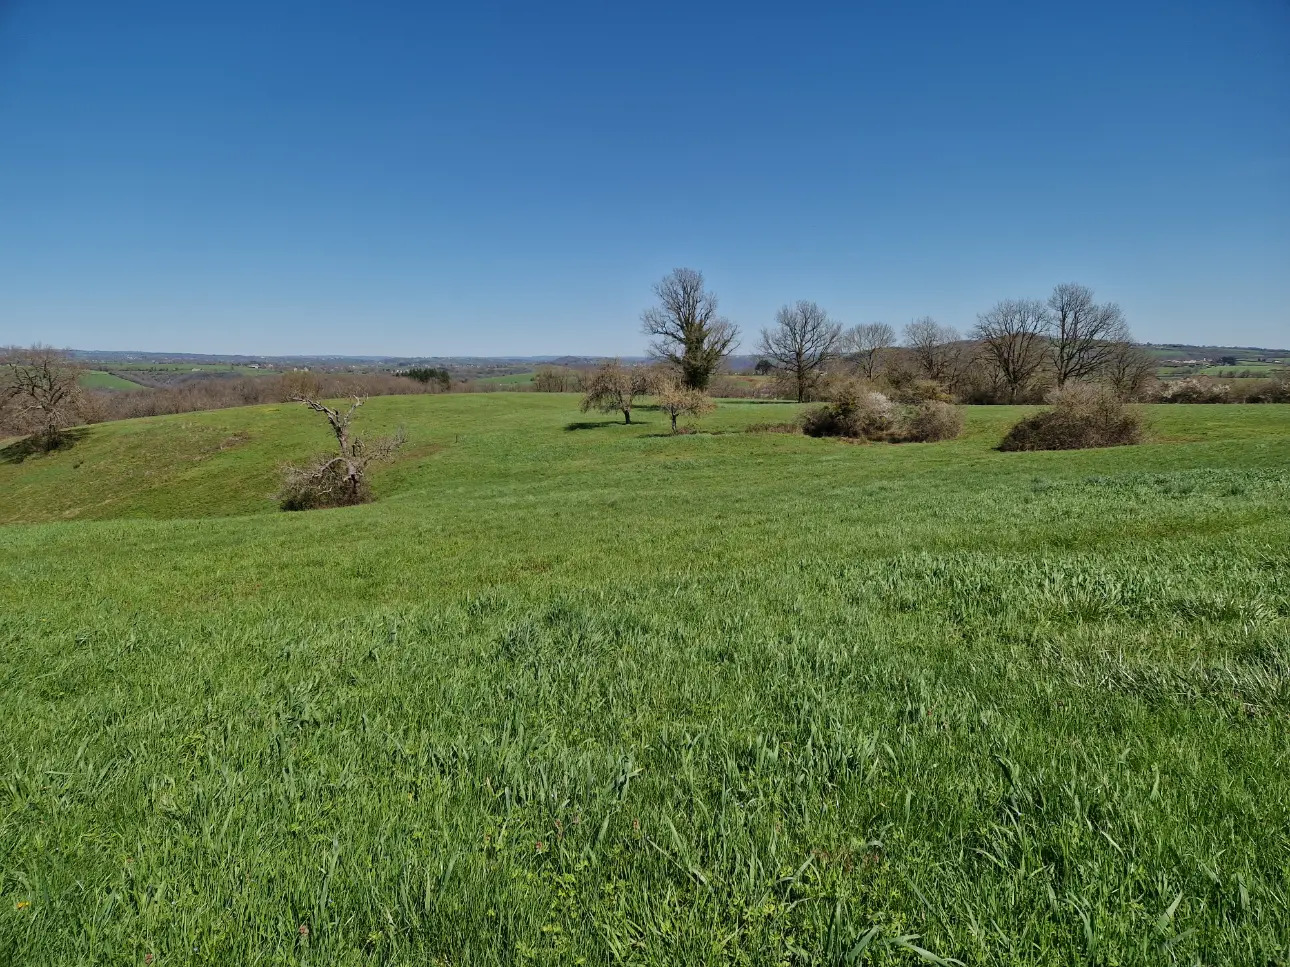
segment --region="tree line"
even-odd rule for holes
[[[901,392],[916,380],[931,383],[963,402],[1022,402],[1040,400],[1049,389],[1060,389],[1073,381],[1104,381],[1124,398],[1133,398],[1155,376],[1155,360],[1135,342],[1118,304],[1097,301],[1089,287],[1071,283],[1057,285],[1047,300],[1007,299],[981,314],[967,335],[928,316],[913,320],[900,331],[886,322],[867,323],[846,328],[815,301],[801,300],[780,307],[773,325],[760,329],[756,373],[772,376],[778,395],[804,402],[827,396],[830,382],[842,377],[881,381]],[[644,311],[641,320],[655,364],[670,372],[678,388],[705,393],[739,343],[739,327],[718,312],[718,298],[706,286],[701,271],[679,267],[653,287],[657,303]],[[544,367],[537,375],[534,388],[541,391],[587,390],[591,382],[613,383],[609,376],[591,376],[571,368]],[[933,391],[924,386],[912,391],[927,396]]]

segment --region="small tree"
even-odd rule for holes
[[[643,331],[654,339],[649,351],[656,357],[669,363],[679,371],[682,382],[689,388],[705,390],[721,361],[736,347],[738,332],[733,323],[717,315],[717,297],[705,289],[702,272],[679,267],[653,287],[660,304],[645,311],[642,316]]]
[[[881,355],[896,344],[896,335],[892,326],[879,322],[858,325],[845,332],[842,338],[843,351],[855,362],[865,377],[871,380],[876,376]]]
[[[649,375],[644,369],[625,367],[619,360],[615,359],[606,362],[593,371],[584,381],[585,394],[581,404],[582,413],[593,409],[606,413],[619,412],[623,414],[625,424],[630,424],[635,398],[649,391]]]
[[[284,509],[297,510],[352,505],[365,502],[371,497],[366,472],[371,465],[390,458],[406,441],[402,427],[391,437],[368,441],[350,434],[355,412],[367,401],[364,397],[354,396],[347,410],[331,407],[310,397],[298,395],[292,398],[325,418],[337,442],[338,453],[322,455],[304,467],[288,466],[283,470],[283,486],[280,498]]]
[[[759,353],[787,380],[798,402],[807,401],[819,380],[823,365],[835,355],[842,327],[831,321],[826,311],[812,301],[801,300],[794,304],[784,306],[778,311],[775,329],[762,329]]]
[[[678,416],[687,415],[697,418],[715,410],[715,403],[702,391],[687,388],[674,379],[664,379],[656,390],[655,397],[658,407],[670,416],[672,433],[678,433]]]
[[[83,369],[73,363],[67,353],[47,346],[37,345],[29,348],[13,348],[0,351],[0,422],[20,433],[31,434],[37,447],[46,451],[55,449],[64,443],[64,430],[82,420],[88,402],[79,382]]]

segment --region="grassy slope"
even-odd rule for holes
[[[3,681],[0,961],[139,963],[152,950],[166,963],[395,962],[731,962],[830,961],[864,942],[874,962],[913,963],[902,942],[972,963],[1264,963],[1290,955],[1287,635],[1290,628],[1290,406],[1155,407],[1157,444],[1102,452],[1003,455],[989,449],[1016,410],[974,409],[967,439],[953,444],[861,447],[780,435],[663,436],[660,415],[641,426],[589,425],[571,397],[499,394],[374,399],[363,412],[373,430],[406,423],[415,450],[379,478],[380,503],[344,511],[285,516],[269,502],[275,462],[324,446],[323,431],[289,406],[231,410],[95,427],[74,450],[0,467],[4,519],[107,518],[0,530],[0,671]],[[792,406],[728,403],[706,424],[714,430],[785,418]]]
[[[85,372],[80,379],[81,384],[87,388],[100,389],[133,390],[141,388],[139,384],[107,372],[91,370]]]

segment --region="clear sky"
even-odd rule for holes
[[[1121,305],[1140,340],[1290,345],[1290,2],[1273,0],[764,3],[526,3],[0,0],[0,343],[42,341],[81,348],[208,352],[398,354],[639,354],[646,343],[638,328],[653,283],[675,265],[700,268],[743,333],[746,352],[782,302],[814,298],[845,324],[928,315],[965,330],[998,298],[1045,295],[1057,281],[1081,281]]]

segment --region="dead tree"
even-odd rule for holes
[[[812,301],[802,300],[792,305],[785,305],[778,311],[775,329],[762,329],[759,352],[791,385],[797,401],[804,402],[809,398],[825,363],[836,355],[842,327],[830,320],[826,311]]]
[[[390,458],[405,442],[404,430],[400,427],[393,436],[367,441],[350,433],[356,411],[366,402],[366,398],[355,396],[347,409],[333,408],[309,396],[293,395],[292,400],[325,417],[336,440],[338,453],[324,455],[304,467],[288,466],[284,471],[282,502],[285,509],[304,509],[360,504],[371,498],[366,473],[370,466]]]
[[[705,289],[702,272],[687,268],[677,268],[653,288],[660,304],[645,311],[642,316],[643,331],[654,339],[649,349],[655,357],[668,362],[677,369],[684,385],[692,389],[705,390],[716,369],[737,344],[738,329],[728,320],[717,315],[717,297]]]

